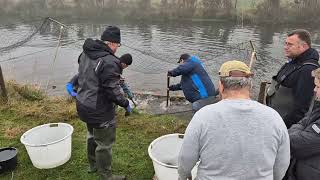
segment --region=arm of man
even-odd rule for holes
[[[76,97],[77,96],[77,92],[76,91],[78,87],[78,74],[76,74],[76,75],[72,77],[72,78],[66,85],[66,89],[69,95],[73,97]]]
[[[287,169],[288,169],[290,162],[290,147],[289,136],[287,131],[285,127],[282,129],[284,129],[281,134],[279,147],[278,150],[273,168],[274,174],[274,180],[282,180],[282,179],[285,175]]]
[[[306,66],[302,68],[297,80],[296,84],[293,88],[294,102],[294,109],[284,117],[284,121],[287,123],[287,127],[290,127],[291,125],[296,123],[302,119],[307,111],[311,101],[313,95],[314,83],[313,84],[314,79],[311,75],[311,73],[314,68],[314,67],[310,65],[306,65]]]
[[[118,65],[112,62],[107,62],[109,63],[104,63],[104,65],[99,76],[100,78],[101,84],[103,88],[104,88],[108,95],[108,98],[114,102],[116,104],[122,107],[126,107],[129,105],[129,101],[125,98],[124,94],[121,92],[121,88],[119,84],[120,78],[120,71],[119,67],[116,66]]]
[[[319,155],[320,153],[320,119],[310,124],[305,128],[301,129],[289,129],[290,142],[291,148],[291,153],[293,157],[299,160],[304,159],[310,157],[314,155]]]
[[[181,75],[185,75],[189,73],[193,70],[194,66],[193,62],[187,62],[185,63],[180,65],[176,68],[168,72],[168,76],[169,75],[173,77],[179,76]]]
[[[179,180],[185,180],[190,177],[191,177],[191,171],[199,159],[200,157],[199,150],[200,152],[200,146],[201,126],[201,122],[196,113],[190,122],[186,130],[181,149],[179,154],[178,163],[178,168]]]
[[[75,87],[79,86],[78,85],[78,74],[76,74],[76,76],[75,74],[69,82]]]
[[[296,124],[293,124],[289,130],[288,128],[288,133],[293,135],[294,134],[298,133],[305,128],[302,124],[302,121],[306,118],[304,118]]]

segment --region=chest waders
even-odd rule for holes
[[[294,109],[294,96],[291,88],[286,87],[281,85],[281,84],[286,78],[306,65],[310,65],[314,66],[319,67],[317,64],[311,63],[303,63],[302,65],[294,68],[290,71],[281,76],[279,81],[275,80],[277,79],[272,79],[271,85],[269,87],[267,91],[266,102],[267,105],[272,108],[276,110],[280,115],[283,118],[289,113],[293,111]]]

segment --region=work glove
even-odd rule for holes
[[[76,91],[75,93],[74,91],[72,83],[67,83],[66,85],[66,89],[69,95],[73,97],[76,97],[77,95]]]
[[[131,114],[132,110],[131,106],[130,105],[130,104],[125,108],[126,110],[125,116],[129,116]]]
[[[174,89],[174,85],[170,85],[168,88],[168,90],[173,91]]]

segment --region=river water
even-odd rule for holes
[[[176,67],[178,58],[182,53],[188,53],[196,55],[205,62],[207,71],[216,85],[218,81],[217,75],[220,65],[227,60],[240,59],[249,64],[251,48],[248,42],[252,41],[258,54],[258,59],[253,67],[254,77],[254,97],[258,92],[260,81],[268,81],[286,61],[283,50],[283,46],[287,31],[298,28],[306,28],[312,33],[313,47],[320,50],[320,26],[287,25],[265,26],[244,25],[226,22],[172,21],[167,22],[121,21],[112,21],[108,20],[104,22],[92,20],[85,20],[59,19],[59,21],[66,24],[69,28],[64,28],[61,39],[61,44],[56,54],[56,48],[59,37],[59,26],[54,23],[49,24],[24,44],[18,47],[5,52],[0,52],[0,62],[6,79],[14,79],[19,82],[36,84],[42,88],[47,88],[49,93],[55,95],[66,95],[64,88],[65,84],[77,71],[77,59],[82,50],[82,45],[86,37],[99,38],[104,29],[108,25],[116,25],[121,29],[122,45],[116,54],[120,56],[125,53],[131,53],[133,57],[133,64],[124,71],[124,76],[133,91],[164,95],[166,91],[166,71]],[[0,23],[0,48],[11,45],[24,39],[34,31],[34,23],[17,21],[8,23]],[[173,78],[171,83],[179,82],[180,78]]]

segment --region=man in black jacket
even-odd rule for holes
[[[311,47],[311,42],[310,33],[305,30],[296,30],[291,33],[289,33],[285,43],[285,55],[290,59],[286,64],[282,66],[277,75],[272,77],[272,82],[267,92],[267,100],[266,98],[267,105],[275,109],[283,118],[287,128],[290,128],[292,124],[296,123],[303,118],[309,106],[313,93],[314,86],[313,82],[313,78],[310,73],[315,69],[319,67],[318,61],[319,59],[319,55],[317,51]]]
[[[315,77],[314,83],[315,85],[314,92],[315,90],[315,99],[310,106],[309,111],[303,119],[296,124],[292,125],[292,126],[289,130],[290,144],[291,150],[291,154],[293,158],[292,162],[288,171],[289,180],[316,180],[320,179],[320,68],[319,68],[312,72]]]
[[[83,51],[78,60],[79,66],[78,89],[76,98],[77,100],[77,109],[80,119],[86,123],[88,131],[87,146],[87,153],[89,164],[89,172],[99,171],[98,172],[102,180],[116,180],[125,179],[125,176],[116,176],[111,174],[112,146],[115,141],[116,131],[115,106],[118,105],[127,109],[127,111],[131,111],[129,102],[124,96],[122,92],[119,83],[123,68],[121,62],[114,54],[121,44],[120,29],[114,26],[108,26],[101,36],[101,40],[86,39],[86,40],[83,46]]]

